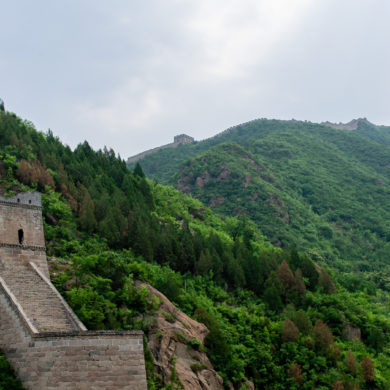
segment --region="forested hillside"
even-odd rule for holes
[[[166,184],[172,184],[182,191],[193,195],[222,215],[245,215],[254,222],[275,246],[285,247],[294,243],[301,250],[308,251],[316,259],[344,271],[364,272],[367,277],[385,290],[390,287],[388,278],[390,259],[390,201],[390,128],[374,126],[365,120],[359,120],[357,129],[353,131],[337,130],[329,127],[308,122],[265,120],[257,120],[233,128],[211,139],[172,150],[165,150],[147,157],[140,162],[147,176]]]
[[[46,244],[51,261],[52,279],[77,314],[89,329],[142,329],[145,333],[145,355],[147,366],[149,389],[181,389],[182,385],[174,374],[175,359],[169,363],[173,368],[170,380],[163,380],[148,347],[149,332],[153,326],[153,315],[160,311],[161,302],[151,297],[145,288],[139,287],[137,281],[147,282],[162,292],[189,316],[205,324],[210,329],[204,345],[197,340],[185,340],[181,334],[176,335],[189,349],[204,350],[223,379],[225,388],[246,389],[251,381],[257,389],[388,389],[390,385],[390,341],[389,292],[376,288],[374,283],[351,273],[340,274],[326,265],[325,259],[331,259],[335,252],[329,241],[321,247],[321,255],[298,250],[305,242],[300,235],[313,212],[296,219],[297,229],[291,231],[282,248],[274,246],[263,236],[263,230],[273,240],[272,231],[260,228],[241,211],[238,217],[220,217],[199,201],[172,188],[147,180],[139,164],[131,172],[112,150],[93,151],[86,142],[72,151],[50,132],[46,134],[36,131],[33,125],[9,113],[0,112],[0,193],[7,196],[23,190],[40,190],[43,194]],[[259,174],[257,180],[282,194],[281,184],[291,184],[291,176],[287,176],[282,183],[282,171],[276,174],[273,167],[248,152],[233,139],[230,143],[214,146],[221,157],[227,157],[223,175],[208,168],[210,177],[220,178],[219,183],[225,185],[234,172],[229,163],[244,160],[250,165],[250,175]],[[15,389],[9,369],[0,364],[0,388]],[[207,163],[213,157],[211,148],[192,165]],[[288,142],[280,138],[280,155],[292,153],[287,147]],[[388,182],[384,165],[382,178],[384,189]],[[264,145],[258,145],[265,155],[273,152]],[[204,369],[199,363],[191,367],[195,373]],[[279,219],[288,220],[281,207]],[[371,195],[375,200],[384,195],[379,192]],[[244,210],[245,203],[237,203],[237,209]],[[387,225],[378,224],[386,235]],[[245,163],[236,169],[248,169]],[[294,138],[287,130],[286,137]],[[322,222],[322,214],[315,212]],[[312,235],[313,243],[319,237]]]

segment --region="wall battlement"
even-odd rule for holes
[[[139,331],[88,331],[58,292],[50,281],[46,256],[42,222],[40,193],[23,193],[11,198],[0,197],[0,347],[18,374],[24,385],[28,390],[81,389],[85,390],[122,389],[146,390],[147,386],[143,350],[143,333]]]

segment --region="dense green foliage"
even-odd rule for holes
[[[16,378],[15,379],[15,374],[3,355],[0,350],[0,390],[21,390],[25,389],[22,386],[20,381]]]
[[[147,176],[175,186],[185,192],[193,195],[222,215],[247,215],[275,245],[285,247],[294,243],[298,249],[310,252],[315,259],[324,261],[342,271],[362,273],[383,289],[389,289],[388,274],[390,270],[390,204],[388,200],[390,192],[390,128],[377,127],[364,120],[360,120],[358,129],[354,131],[343,131],[307,122],[264,120],[259,120],[238,126],[212,139],[174,149],[167,149],[143,159],[141,163]]]
[[[330,389],[343,384],[345,389],[372,388],[386,389],[390,387],[390,347],[389,294],[352,274],[339,274],[327,268],[322,256],[315,256],[321,268],[314,263],[310,254],[298,252],[293,243],[301,244],[298,233],[283,249],[274,247],[266,241],[255,224],[247,218],[219,217],[200,202],[173,189],[147,181],[139,165],[133,172],[127,170],[124,163],[111,151],[93,151],[86,142],[72,151],[52,135],[37,132],[30,123],[23,122],[12,114],[0,113],[0,190],[7,195],[21,190],[36,189],[42,190],[45,221],[45,232],[49,254],[58,258],[52,265],[52,279],[83,322],[91,329],[143,329],[147,335],[160,302],[150,296],[147,290],[137,285],[138,280],[148,282],[162,292],[187,314],[207,325],[210,331],[204,346],[212,363],[224,379],[226,387],[230,383],[237,389],[242,388],[247,380],[253,381],[257,389]],[[150,389],[175,387],[161,381],[153,372],[151,352],[145,351]],[[360,328],[361,340],[348,341],[347,327]],[[238,145],[226,144],[217,146],[233,155],[231,148],[236,148],[238,154],[247,153]],[[200,347],[195,339],[191,345]],[[269,168],[263,168],[264,176]]]

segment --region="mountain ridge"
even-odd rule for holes
[[[325,255],[332,264],[341,263],[346,259],[355,260],[351,267],[372,268],[372,264],[364,259],[369,258],[387,264],[390,257],[390,249],[387,243],[390,232],[385,219],[390,217],[390,211],[386,200],[390,190],[390,128],[376,126],[364,119],[352,121],[356,129],[348,131],[310,122],[268,120],[260,119],[230,128],[209,139],[171,151],[163,151],[140,162],[146,175],[165,184],[170,184],[186,193],[198,198],[222,215],[246,215],[256,222],[258,226],[275,245],[286,245],[296,241],[299,249],[319,252],[321,256]],[[227,168],[231,173],[222,180],[217,179]],[[253,163],[263,168],[261,172],[253,169]],[[241,154],[247,154],[247,160],[242,160]]]
[[[376,125],[371,122],[366,118],[357,118],[345,123],[340,122],[338,123],[334,123],[329,121],[319,122],[320,123],[303,120],[294,120],[296,119],[285,120],[262,118],[259,118],[251,120],[232,126],[218,133],[207,138],[197,141],[195,141],[193,137],[190,137],[185,134],[179,135],[182,136],[188,137],[191,141],[184,142],[176,141],[177,136],[176,135],[173,143],[172,143],[146,150],[128,158],[126,163],[130,166],[136,162],[141,160],[145,157],[152,153],[157,152],[162,149],[169,147],[174,147],[180,144],[188,144],[198,142],[202,142],[210,140],[217,138],[234,130],[241,126],[245,126],[249,124],[254,123],[261,121],[269,121],[276,120],[282,122],[288,122],[295,123],[300,122],[305,123],[318,124],[340,130],[358,130],[359,124],[363,123],[367,125],[372,127],[379,128],[383,127],[385,128],[388,126],[380,125]]]

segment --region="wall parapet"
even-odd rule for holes
[[[11,308],[13,311],[21,321],[24,326],[25,330],[32,336],[38,334],[38,331],[29,319],[28,317],[19,303],[16,298],[12,293],[4,280],[0,276],[0,292],[2,292],[9,303]]]
[[[141,330],[85,330],[85,331],[81,330],[79,331],[75,331],[53,332],[42,332],[34,334],[33,337],[35,339],[46,338],[44,339],[57,338],[80,337],[82,338],[93,336],[99,337],[116,336],[130,336],[137,337],[143,336],[144,332]]]
[[[20,204],[12,202],[4,201],[5,200],[0,200],[0,204],[3,205],[5,205],[11,207],[23,208],[27,209],[42,210],[42,206],[32,205],[24,204]]]
[[[46,252],[46,247],[42,246],[34,246],[30,245],[16,244],[4,243],[0,242],[0,247],[2,247],[14,249],[28,250],[37,251]]]
[[[86,331],[87,329],[84,325],[75,314],[65,300],[54,286],[50,281],[39,268],[37,265],[32,262],[29,262],[30,267],[36,272],[45,283],[50,290],[54,293],[61,302],[65,310],[66,314],[68,318],[75,326],[81,330]]]

